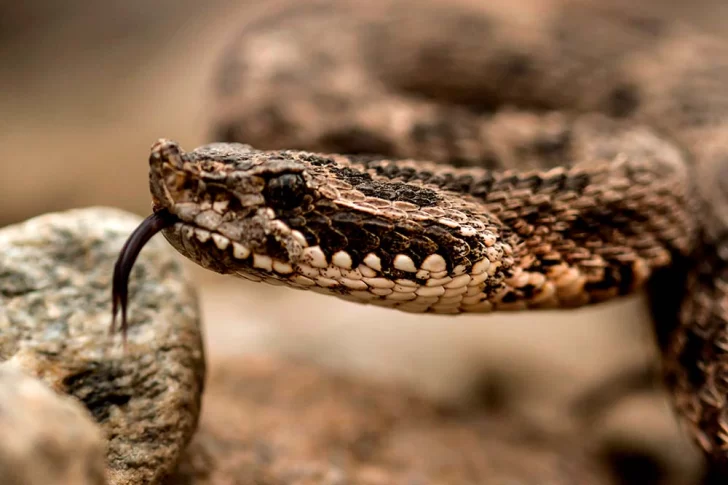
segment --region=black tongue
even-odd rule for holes
[[[161,230],[174,224],[177,219],[165,209],[156,212],[146,218],[132,233],[122,248],[114,268],[112,288],[112,322],[110,331],[112,335],[116,330],[116,316],[119,309],[121,309],[121,326],[124,342],[126,344],[128,326],[127,320],[128,287],[129,277],[138,255],[149,240]]]

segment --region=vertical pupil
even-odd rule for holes
[[[304,182],[301,176],[297,174],[284,174],[269,181],[267,195],[268,202],[272,205],[283,208],[291,208],[297,205],[301,200],[304,193]]]

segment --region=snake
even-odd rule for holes
[[[713,470],[728,470],[728,60],[728,46],[722,38],[655,11],[581,0],[465,2],[410,1],[328,2],[316,0],[266,8],[259,16],[251,15],[221,52],[211,77],[209,143],[187,152],[172,139],[160,138],[151,148],[148,172],[153,211],[123,247],[113,275],[113,331],[119,310],[126,335],[129,278],[136,256],[149,238],[160,232],[184,257],[213,272],[413,313],[462,314],[580,308],[645,291],[661,356],[661,374],[675,411]]]

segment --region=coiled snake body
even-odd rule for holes
[[[728,464],[728,285],[728,191],[724,185],[728,151],[728,44],[657,15],[620,11],[583,2],[490,2],[482,7],[432,2],[300,3],[251,21],[226,51],[217,73],[214,137],[218,142],[186,153],[170,140],[157,141],[150,156],[150,183],[155,213],[131,238],[119,261],[114,283],[115,307],[121,305],[126,329],[126,280],[136,255],[146,239],[159,230],[184,255],[210,270],[413,312],[459,313],[582,306],[648,288],[667,382],[679,412],[714,466]]]

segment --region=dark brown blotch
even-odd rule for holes
[[[266,254],[274,259],[277,259],[283,261],[287,261],[289,258],[288,250],[274,235],[267,236],[265,254]]]
[[[462,264],[468,265],[469,261],[468,256],[471,251],[471,247],[464,238],[454,236],[447,228],[435,225],[425,228],[425,236],[437,244],[439,248],[439,252],[444,258],[448,265],[448,270],[452,270],[456,266]]]
[[[362,219],[355,214],[347,213],[343,213],[333,219],[339,231],[346,237],[349,242],[347,249],[348,252],[356,251],[365,255],[365,254],[378,248],[381,244],[380,237],[371,231],[365,229]]]
[[[500,67],[499,71],[502,77],[502,82],[504,86],[527,79],[534,71],[534,59],[526,52],[514,52],[504,53],[501,57],[495,59],[495,63]]]
[[[371,174],[349,167],[331,167],[330,172],[341,180],[355,187],[372,180]]]
[[[473,183],[470,189],[470,193],[474,196],[479,197],[485,197],[492,190],[495,180],[492,173],[487,172],[484,177]]]
[[[406,236],[398,232],[393,231],[383,235],[381,239],[381,247],[385,250],[393,254],[405,253],[410,248],[410,239]]]
[[[711,345],[706,339],[691,329],[686,329],[684,338],[682,339],[684,343],[679,353],[679,365],[684,371],[688,380],[693,388],[698,389],[705,384],[706,376],[701,366],[695,363],[704,361],[714,353],[710,351]]]
[[[373,180],[370,174],[366,172],[359,171],[349,167],[335,168],[330,169],[332,173],[342,180],[350,184],[367,196],[374,197],[390,201],[400,201],[412,203],[420,207],[429,207],[437,205],[441,199],[436,192],[430,189],[400,182],[385,182]]]
[[[469,193],[474,182],[474,176],[465,174],[455,177],[446,182],[446,184],[442,187],[447,190],[459,193]]]
[[[570,175],[565,179],[564,188],[570,191],[576,192],[577,194],[581,194],[586,187],[591,183],[591,176],[587,173],[577,173],[579,174]]]
[[[331,227],[320,227],[318,231],[319,247],[328,255],[332,255],[338,251],[346,249],[349,244],[347,237],[340,231]]]
[[[437,252],[438,250],[438,245],[431,239],[423,235],[422,236],[416,237],[410,240],[410,251],[408,253],[413,260],[418,267],[424,260],[428,256]]]
[[[639,90],[637,86],[629,83],[616,86],[608,96],[606,103],[607,113],[618,118],[625,118],[635,114],[641,103],[641,99]]]
[[[299,153],[299,159],[307,162],[314,166],[328,166],[335,165],[335,161],[329,157],[321,156],[308,153]]]

